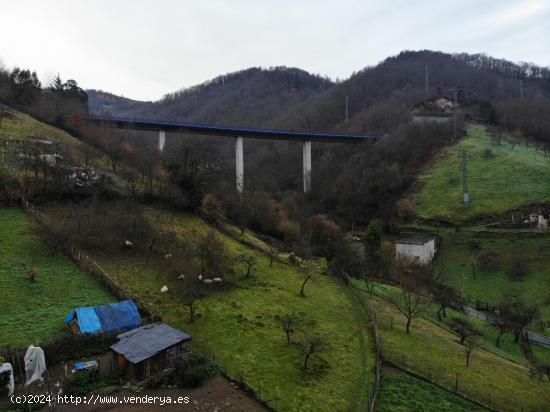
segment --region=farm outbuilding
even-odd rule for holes
[[[174,366],[177,361],[188,358],[191,351],[191,336],[163,323],[159,322],[143,326],[116,336],[120,340],[111,346],[116,355],[116,359],[120,367],[129,380],[136,381],[141,381],[166,369]]]
[[[396,250],[396,259],[407,259],[410,263],[429,264],[434,257],[437,250],[437,236],[414,236],[400,239],[395,242]]]
[[[124,300],[116,303],[94,307],[83,307],[74,309],[65,319],[65,324],[76,334],[103,333],[110,333],[133,329],[142,325],[142,320],[137,307],[132,300]]]

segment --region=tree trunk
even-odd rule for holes
[[[304,294],[304,289],[306,284],[309,279],[310,278],[306,278],[303,282],[301,286],[300,292],[300,296],[302,297],[306,297],[305,292]]]
[[[410,330],[411,318],[407,318],[406,329],[406,334],[409,334]]]
[[[303,369],[305,371],[307,370],[307,366],[309,359],[311,355],[311,352],[308,352],[305,356],[304,360]]]
[[[499,332],[496,339],[496,347],[500,348],[500,344],[501,338],[503,334],[503,332]]]

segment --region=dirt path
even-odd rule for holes
[[[157,411],[199,411],[222,412],[230,411],[249,412],[266,411],[264,407],[233,385],[226,379],[221,376],[217,376],[198,388],[190,389],[166,388],[147,390],[137,393],[124,389],[112,395],[100,395],[101,398],[111,398],[111,403],[99,405],[99,399],[95,405],[58,405],[53,411],[68,411],[91,412],[99,411],[128,412]],[[124,403],[124,396],[129,397],[138,397],[142,399],[146,396],[168,398],[175,402],[179,398],[189,397],[189,403],[171,404],[166,403],[162,405],[157,400],[156,404],[133,403],[135,404]],[[41,412],[46,412],[49,408],[43,408]]]

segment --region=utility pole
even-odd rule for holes
[[[458,110],[458,101],[457,97],[458,97],[459,90],[457,87],[454,92],[454,123],[453,132],[452,143],[454,143],[458,136],[457,137],[458,129],[458,116],[457,118]]]
[[[464,204],[469,204],[470,201],[468,189],[468,185],[467,164],[467,159],[468,155],[464,149],[459,157],[462,159],[463,183],[463,200]]]
[[[347,123],[349,116],[349,96],[346,95],[345,100],[345,120]]]

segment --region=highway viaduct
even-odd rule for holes
[[[158,132],[158,148],[162,152],[165,146],[167,132],[191,133],[196,134],[223,137],[230,137],[235,139],[236,161],[236,188],[241,193],[244,188],[244,163],[243,138],[293,141],[302,143],[303,157],[303,189],[305,194],[311,190],[311,172],[312,168],[311,155],[311,142],[348,143],[373,143],[382,138],[381,134],[376,133],[360,134],[353,134],[326,132],[298,131],[232,127],[199,124],[186,122],[104,117],[84,117],[84,121],[89,124],[113,128],[130,130],[153,131]]]

